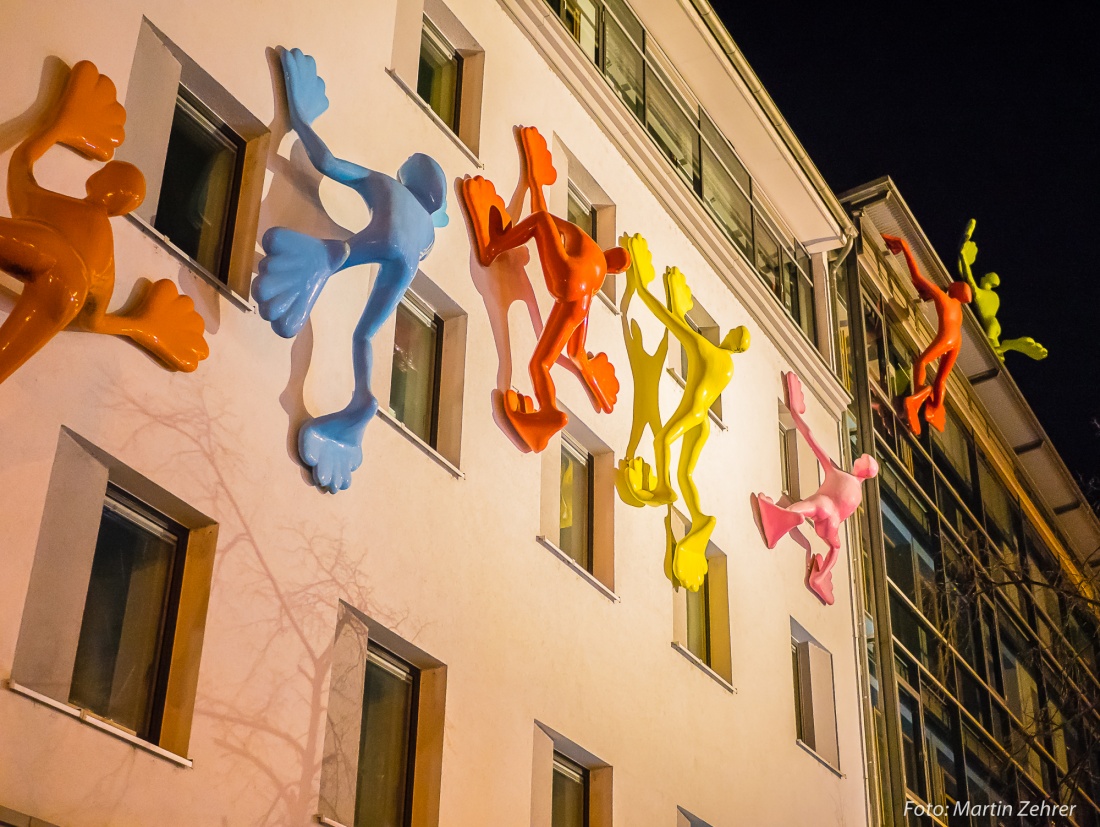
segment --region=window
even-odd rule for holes
[[[460,474],[462,418],[464,387],[467,314],[428,278],[419,271],[394,313],[393,321],[382,328],[376,347],[383,353],[388,345],[386,337],[393,335],[390,373],[377,375],[375,391],[381,400],[389,398],[381,417],[393,424],[397,422],[400,431],[426,453],[453,473]]]
[[[536,720],[534,727],[534,763],[532,791],[532,827],[612,827],[612,768],[593,754]]]
[[[91,567],[91,573],[75,656],[69,702],[114,723],[148,741],[157,741],[171,655],[171,640],[177,614],[186,530],[109,484]]]
[[[569,181],[568,197],[567,220],[579,227],[593,239],[597,238],[597,213],[588,200],[579,190],[574,183]]]
[[[681,807],[677,807],[677,818],[676,827],[710,827],[709,824]]]
[[[566,432],[561,439],[561,472],[560,476],[561,500],[559,546],[566,554],[587,571],[592,572],[592,486],[593,480],[592,467],[593,463],[592,456]]]
[[[142,20],[127,92],[127,142],[119,149],[119,158],[136,164],[146,176],[147,198],[132,214],[170,244],[170,249],[216,286],[240,297],[247,297],[253,265],[256,231],[270,136],[268,128],[148,20]]]
[[[559,168],[559,178],[563,172],[567,183],[565,190],[565,203],[556,205],[556,209],[564,209],[567,220],[579,227],[604,250],[617,246],[616,208],[611,198],[568,147],[555,135],[553,139],[553,152],[555,163],[564,166],[564,170]],[[607,273],[600,291],[600,296],[613,306],[617,298],[618,274]]]
[[[79,710],[81,718],[102,720],[119,736],[184,757],[187,752],[218,525],[77,436],[63,429],[58,444],[12,669],[12,688],[28,690]]]
[[[790,501],[796,501],[800,499],[800,482],[798,440],[798,434],[792,415],[784,402],[780,399],[779,404],[778,438],[782,492]]]
[[[0,805],[0,827],[58,827],[52,823],[17,812]]]
[[[792,617],[791,626],[792,663],[794,690],[796,738],[832,767],[839,769],[838,737],[837,733],[832,658],[830,653],[813,638]]]
[[[577,416],[570,414],[566,429],[553,437],[542,454],[541,532],[538,541],[601,589],[607,597],[618,600],[614,593],[614,453]]]
[[[244,158],[244,141],[182,85],[179,91],[161,179],[160,192],[153,225],[176,246],[210,273],[224,282],[227,278],[232,242],[233,223]]]
[[[460,105],[460,91],[462,76],[462,58],[431,21],[424,18],[417,82],[417,93],[452,131],[458,132]]]
[[[729,623],[729,600],[726,556],[712,543],[707,548],[708,570],[701,587],[695,592],[679,586],[674,592],[674,611],[673,646],[705,666],[727,686],[732,680],[731,645]],[[688,519],[673,508],[670,516],[672,535],[677,542],[684,537],[690,528]]]
[[[588,814],[589,782],[587,769],[575,763],[559,753],[555,752],[553,762],[553,782],[551,827],[588,827],[589,821]]]
[[[484,69],[484,50],[442,0],[409,0],[398,5],[390,75],[406,93],[437,121],[474,162],[479,149]]]
[[[559,16],[566,28],[592,61],[598,63],[598,42],[597,37],[599,8],[593,0],[550,0],[551,6]]]
[[[419,674],[412,666],[371,642],[368,646],[368,654],[364,684],[363,717],[357,790],[356,827],[396,826],[408,823],[407,806],[411,790],[410,756],[415,753],[416,713],[414,702]]]
[[[442,320],[412,293],[406,293],[395,314],[396,322],[390,389],[390,406],[396,418],[420,438],[434,448],[437,443],[437,416],[439,400],[442,339]]]
[[[354,827],[427,827],[438,822],[439,787],[443,740],[443,717],[446,686],[446,667],[343,601],[338,606],[336,631],[332,650],[327,719],[319,798],[320,816],[329,821]]]

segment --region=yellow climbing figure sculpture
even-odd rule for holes
[[[665,522],[672,556],[670,573],[674,581],[695,592],[701,586],[707,571],[706,549],[715,526],[715,518],[702,512],[693,472],[710,432],[709,409],[733,377],[733,354],[745,351],[750,345],[749,331],[743,326],[732,329],[717,346],[689,325],[686,316],[694,304],[684,275],[675,267],[665,269],[665,303],[660,302],[647,288],[656,276],[648,244],[642,235],[623,236],[619,243],[630,255],[631,264],[626,273],[626,291],[622,302],[624,334],[634,381],[634,418],[626,458],[619,463],[616,488],[624,502],[635,507],[669,505],[677,499],[671,480],[671,452],[673,443],[682,439],[677,476],[680,492],[692,523],[686,535],[677,542],[671,534],[671,514]],[[658,403],[658,388],[668,331],[678,339],[687,359],[684,393],[676,410],[661,424]],[[652,356],[644,350],[640,330],[635,322],[628,329],[625,312],[634,293],[638,294],[649,309],[666,328],[665,338]],[[635,452],[646,424],[654,433],[654,462],[652,468]]]
[[[136,308],[128,313],[107,313],[115,282],[114,244],[110,218],[132,212],[145,197],[145,180],[134,165],[110,159],[124,138],[125,109],[117,102],[114,84],[88,60],[74,65],[61,99],[39,127],[16,148],[10,160],[7,187],[12,218],[0,217],[0,268],[24,283],[23,291],[0,329],[0,383],[6,379],[68,324],[87,331],[127,337],[175,369],[192,372],[208,354],[203,322],[189,297],[181,296],[173,283],[165,278],[151,285]],[[57,144],[68,146],[87,158],[107,163],[85,181],[86,197],[79,199],[43,188],[35,179],[33,165]]]
[[[1031,337],[1021,337],[1010,339],[1001,339],[1002,329],[997,317],[1000,307],[1000,295],[994,290],[1001,285],[998,273],[991,272],[984,275],[979,286],[974,277],[972,267],[976,260],[978,249],[972,237],[976,227],[976,219],[971,219],[968,223],[961,242],[958,260],[958,273],[969,285],[972,291],[977,314],[989,341],[1003,363],[1006,351],[1019,352],[1035,360],[1041,360],[1047,357],[1049,350]]]

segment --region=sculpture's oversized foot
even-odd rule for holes
[[[520,140],[525,160],[526,173],[529,185],[533,189],[554,184],[557,179],[557,172],[553,165],[552,154],[545,139],[535,127],[523,127],[520,131]]]
[[[565,413],[555,408],[535,410],[533,401],[528,397],[509,389],[504,398],[504,414],[517,435],[530,450],[540,452],[546,447],[551,437],[562,429],[569,419]]]
[[[617,400],[620,384],[615,374],[614,368],[605,353],[600,352],[593,357],[590,353],[588,362],[592,377],[592,396],[598,410],[607,413],[611,413]]]
[[[773,549],[782,538],[795,528],[802,524],[805,519],[802,515],[776,505],[771,498],[763,494],[757,494],[756,499],[757,507],[766,544],[769,549]]]
[[[362,462],[362,437],[365,426],[377,409],[377,402],[373,400],[366,412],[349,413],[345,411],[320,417],[307,421],[299,431],[299,454],[303,463],[312,468],[314,482],[321,489],[336,493],[349,487],[352,473],[359,468]]]
[[[920,411],[922,406],[930,393],[930,388],[926,388],[905,398],[904,403],[904,407],[908,424],[912,433],[917,436],[921,435],[922,429],[920,418]]]
[[[706,553],[710,538],[716,524],[715,517],[705,517],[697,526],[694,522],[687,535],[678,542],[675,547],[672,568],[674,576],[679,583],[691,591],[697,591],[702,585],[709,567],[707,562]]]
[[[350,250],[348,242],[337,240],[323,240],[282,227],[272,227],[263,236],[263,248],[267,254],[259,263],[257,276],[252,285],[252,296],[257,302],[260,316],[271,323],[273,330],[285,339],[295,336],[303,327],[327,280],[347,260]]]
[[[824,558],[820,555],[814,554],[809,567],[806,584],[809,589],[826,605],[834,605],[834,590],[831,567],[824,568]]]
[[[196,369],[200,361],[209,357],[209,347],[204,337],[205,327],[203,318],[196,312],[191,298],[180,294],[173,282],[164,278],[152,284],[135,311],[124,316],[115,317],[129,328],[126,334],[131,340],[156,356],[169,366],[180,371],[190,372]]]
[[[996,349],[1003,362],[1005,353],[1009,351],[1016,351],[1034,360],[1041,360],[1046,358],[1049,354],[1048,349],[1039,343],[1033,337],[1021,337],[1019,338],[1002,341],[1000,347]]]
[[[616,488],[621,500],[628,505],[635,507],[642,507],[652,504],[656,505],[652,499],[652,493],[657,484],[655,476],[650,465],[642,457],[634,457],[629,459],[624,459],[619,462],[616,477]]]
[[[946,425],[946,407],[942,404],[936,405],[930,402],[925,406],[924,413],[925,418],[931,426],[943,433]]]

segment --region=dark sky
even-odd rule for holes
[[[939,4],[775,3],[711,2],[830,186],[838,193],[886,174],[892,177],[942,259],[953,272],[959,235],[970,217],[978,219],[976,276],[995,270],[1001,277],[1003,338],[1031,335],[1049,348],[1050,356],[1040,363],[1010,352],[1006,364],[1071,471],[1084,480],[1100,473],[1100,289],[1100,212],[1097,113],[1100,108],[1100,75],[1094,27],[1077,14],[1038,6],[1014,13],[1006,4],[990,14],[960,3],[949,13]]]

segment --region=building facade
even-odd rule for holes
[[[0,163],[6,184],[20,145],[63,101],[71,67],[86,59],[111,80],[128,117],[116,158],[136,164],[146,178],[143,204],[113,221],[114,311],[165,278],[201,315],[210,355],[192,372],[172,372],[118,338],[62,330],[0,385],[1,480],[7,498],[0,521],[0,823],[62,825],[590,825],[865,824],[874,816],[862,698],[865,656],[861,561],[845,532],[830,606],[806,589],[807,548],[824,551],[810,532],[766,549],[754,518],[751,495],[808,492],[818,481],[816,460],[791,430],[783,374],[793,370],[806,388],[806,421],[833,458],[847,467],[850,400],[835,351],[830,251],[850,250],[855,230],[706,3],[389,0],[330,6],[152,2],[6,4],[0,14],[6,69]],[[606,353],[621,386],[613,413],[599,413],[567,370],[553,372],[568,423],[540,453],[519,451],[494,417],[494,390],[532,392],[524,369],[537,341],[529,296],[545,319],[553,306],[534,247],[519,292],[501,305],[499,273],[477,263],[460,202],[463,181],[481,174],[506,198],[520,174],[515,126],[537,126],[552,153],[558,180],[546,188],[549,206],[609,250],[624,233],[644,235],[656,267],[678,266],[694,294],[687,326],[715,346],[740,324],[751,332],[751,348],[734,356],[734,376],[703,419],[711,432],[693,477],[714,524],[702,589],[674,588],[665,572],[666,537],[689,531],[684,507],[628,508],[615,494],[616,467],[630,438],[635,383],[626,344],[635,321],[649,353],[664,329],[636,298],[625,312],[626,274],[609,276],[588,315],[588,351]],[[363,434],[363,458],[349,489],[331,496],[299,459],[302,422],[346,404],[354,379],[348,345],[379,270],[367,265],[332,278],[297,336],[281,340],[256,310],[252,287],[278,243],[271,227],[342,241],[374,220],[357,196],[318,173],[288,112],[283,47],[313,55],[330,104],[313,125],[337,157],[391,174],[414,152],[430,155],[447,174],[448,215],[401,305],[374,336],[373,392],[382,406]],[[77,198],[100,164],[57,146],[34,165],[38,185]],[[692,359],[671,336],[658,365],[660,410],[666,418],[682,400]],[[0,315],[7,322],[32,269],[9,266],[0,288]],[[4,222],[7,239],[32,230]]]
[[[937,317],[917,295],[903,260],[889,252],[882,234],[905,239],[925,276],[944,288],[955,278],[931,247],[893,182],[887,177],[841,196],[861,229],[859,251],[842,271],[838,289],[838,348],[854,401],[851,419],[857,450],[875,451],[882,473],[868,488],[861,525],[862,593],[867,642],[872,773],[882,824],[947,825],[1100,824],[1100,684],[1095,567],[1100,525],[972,314],[964,314],[963,346],[949,381],[947,427],[914,436],[905,418],[903,400],[913,390],[913,360],[936,334]]]

